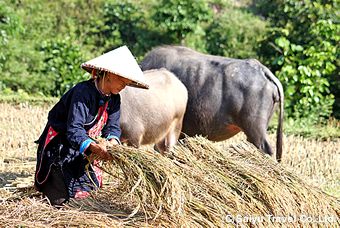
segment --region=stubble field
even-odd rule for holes
[[[38,138],[44,127],[47,119],[48,112],[51,106],[31,106],[27,104],[23,104],[13,105],[5,103],[0,103],[0,198],[4,199],[12,194],[13,191],[19,188],[33,185],[33,177],[35,169],[36,144],[33,142]],[[316,140],[308,140],[298,136],[284,136],[284,152],[281,166],[296,174],[308,183],[321,189],[332,196],[340,197],[340,139]],[[243,133],[223,142],[214,143],[218,147],[224,148],[232,144],[236,144],[245,139]],[[269,135],[272,145],[275,145],[276,135],[273,134]]]

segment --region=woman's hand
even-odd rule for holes
[[[117,140],[116,138],[112,138],[107,141],[109,146],[117,145],[121,145],[120,144]]]
[[[97,144],[93,142],[91,143],[90,144],[89,149],[93,152],[97,154],[102,158],[106,160],[113,160],[113,157],[108,153],[106,148],[107,144],[107,142],[99,143]]]

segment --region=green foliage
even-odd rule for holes
[[[70,29],[74,17],[79,16],[78,11],[87,8],[82,4],[78,6],[73,4],[82,1],[59,1],[55,2],[38,0],[33,0],[28,2],[24,2],[12,0],[9,12],[15,12],[25,29],[19,29],[15,36],[8,40],[5,48],[1,49],[6,57],[2,65],[2,75],[1,80],[3,87],[7,88],[12,91],[19,91],[23,90],[30,94],[37,93],[48,95],[60,96],[66,90],[79,80],[80,76],[73,71],[81,71],[78,62],[77,56],[80,52],[76,42],[74,44],[68,43],[70,51],[65,46],[58,49],[66,52],[57,57],[55,50],[52,54],[47,52],[46,47],[42,47],[42,44],[62,40],[63,32],[64,31],[76,38],[77,31],[76,26]],[[51,71],[53,64],[60,69],[57,71]],[[69,70],[70,76],[66,77],[66,72],[65,68]],[[58,58],[52,61],[48,60],[51,56]],[[70,65],[76,67],[76,70],[70,70]],[[69,8],[78,10],[68,12]],[[65,78],[67,81],[60,82]],[[82,20],[77,20],[78,24]],[[90,14],[87,19],[92,17]],[[92,10],[88,9],[89,13]],[[75,45],[75,48],[70,46]],[[74,60],[69,60],[74,57]],[[74,81],[71,84],[70,80]],[[86,18],[84,16],[79,18]]]
[[[310,118],[297,118],[287,117],[283,123],[284,132],[286,136],[295,135],[299,135],[305,138],[327,140],[340,138],[340,130],[339,132],[340,125],[340,121],[332,117],[330,118],[320,118],[317,122]],[[276,134],[279,119],[278,117],[278,113],[275,113],[269,125],[268,129],[268,133],[272,134]]]
[[[317,123],[307,118],[298,119],[288,118],[286,120],[284,124],[285,134],[288,135],[300,135],[304,137],[304,138],[315,139],[320,139],[327,140],[340,138],[340,132],[339,130],[340,126],[340,121],[333,118],[325,119],[320,119]]]
[[[60,96],[76,84],[89,78],[89,74],[79,67],[84,62],[84,57],[82,53],[80,48],[69,39],[71,38],[66,38],[64,39],[58,39],[48,40],[43,43],[41,47],[40,52],[44,58],[42,69],[40,70],[41,78],[45,78],[51,81],[50,87],[46,91],[46,88],[42,88],[46,93],[55,96]]]
[[[20,20],[19,16],[15,13],[14,9],[8,6],[5,2],[1,0],[0,3],[0,26],[1,24],[0,35],[1,43],[7,43],[8,41],[8,36],[14,37],[17,35],[24,29],[20,21]]]
[[[4,61],[1,73],[1,80],[6,87],[16,92],[19,89],[23,89],[30,93],[34,93],[38,92],[40,88],[38,82],[39,84],[40,79],[34,72],[41,62],[41,56],[34,48],[31,43],[22,42],[17,39],[10,39],[3,52],[6,57],[6,61]]]
[[[340,80],[339,76],[340,60],[339,40],[340,32],[340,0],[309,0],[237,1],[242,7],[235,6],[236,1],[212,0],[164,0],[160,1],[134,0],[60,0],[56,1],[34,0],[27,1],[17,0],[0,0],[0,94],[16,93],[37,94],[51,96],[60,96],[76,83],[90,77],[80,67],[81,63],[122,45],[127,45],[139,62],[152,48],[166,44],[184,44],[201,52],[237,58],[247,58],[251,57],[259,59],[273,71],[282,81],[285,91],[285,108],[289,118],[302,119],[306,118],[315,123],[319,117],[327,117],[331,114],[340,119]],[[254,15],[252,2],[256,2],[260,16]]]
[[[325,52],[321,46],[315,46],[314,43],[307,45],[305,49],[300,45],[292,44],[286,37],[280,37],[275,40],[275,44],[280,48],[281,55],[275,59],[274,58],[273,64],[277,64],[282,66],[281,70],[276,72],[276,74],[281,80],[285,89],[285,96],[288,101],[286,103],[286,111],[292,116],[296,118],[307,117],[317,121],[320,116],[328,117],[332,112],[332,106],[334,102],[334,97],[331,93],[329,96],[329,83],[325,75],[332,72],[334,70],[334,66],[321,59]]]
[[[211,54],[242,59],[247,58],[258,58],[257,51],[257,44],[263,37],[266,31],[266,22],[250,13],[235,9],[227,9],[222,12],[220,16],[210,24],[206,31],[207,47],[207,51]]]
[[[19,38],[26,31],[23,26],[19,14],[11,7],[10,7],[2,1],[0,1],[0,49],[0,60],[1,82],[1,86],[0,91],[16,91],[21,88],[22,88],[28,91],[34,91],[32,82],[37,80],[39,80],[32,75],[30,75],[30,71],[32,68],[38,57],[38,53],[32,51],[32,46],[17,38]]]
[[[3,66],[7,59],[7,55],[6,50],[7,50],[9,41],[10,41],[23,30],[23,27],[21,23],[20,24],[20,19],[13,9],[13,8],[7,6],[7,5],[4,1],[0,0],[0,71],[3,71]]]
[[[327,2],[319,1],[308,1],[287,0],[283,1],[259,1],[262,10],[266,10],[267,14],[271,18],[272,26],[277,26],[270,30],[266,39],[261,44],[261,51],[263,58],[268,59],[268,63],[283,83],[285,91],[286,103],[285,105],[288,116],[296,118],[309,118],[315,122],[321,117],[328,117],[333,111],[333,105],[335,100],[334,95],[330,93],[330,88],[334,81],[331,81],[336,73],[337,66],[336,61],[339,56],[339,16],[333,8],[340,9],[337,1]],[[340,81],[334,83],[337,85]]]
[[[184,39],[188,33],[192,32],[198,35],[205,35],[204,30],[202,27],[202,23],[205,22],[209,23],[213,20],[213,16],[211,8],[209,8],[206,0],[161,0],[159,4],[155,6],[157,10],[153,17],[154,20],[159,24],[160,28],[173,32],[177,35],[178,40]]]
[[[140,21],[143,21],[143,13],[141,8],[135,5],[130,2],[110,2],[104,4],[104,11],[105,29],[103,33],[105,37],[110,37],[115,36],[115,31],[119,31],[121,39],[126,41],[128,43],[133,43],[137,42],[138,36],[135,29]],[[119,43],[116,45],[122,45]]]
[[[85,0],[60,0],[56,1],[34,0],[26,1],[12,0],[13,4],[12,5],[21,16],[23,24],[27,31],[25,34],[26,39],[36,42],[40,45],[43,41],[56,38],[69,37],[84,48],[91,51],[97,50],[98,35],[97,37],[98,28],[103,25],[102,17],[104,0],[93,0],[89,1]]]
[[[8,42],[8,36],[14,36],[18,34],[18,33],[22,28],[22,26],[18,17],[15,13],[13,9],[7,6],[6,5],[3,1],[0,1],[0,23],[1,27],[0,34],[0,43],[5,44]]]
[[[164,36],[161,31],[156,30],[152,21],[148,18],[150,13],[135,3],[128,1],[109,1],[103,5],[103,20],[104,24],[98,29],[101,42],[99,44],[103,46],[105,53],[122,45],[127,45],[133,52],[137,59],[139,59],[144,56],[146,52],[161,43],[169,44],[172,42],[171,38]]]

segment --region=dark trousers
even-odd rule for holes
[[[50,201],[53,206],[61,206],[67,202],[69,198],[68,190],[66,187],[61,167],[52,165],[51,170],[49,176],[46,181],[43,185],[41,189],[43,193],[43,195],[47,197]]]

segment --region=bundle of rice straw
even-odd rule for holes
[[[34,197],[26,197],[20,199],[4,200],[0,201],[0,227],[30,227],[34,228],[39,227],[95,227],[124,227],[118,221],[110,217],[109,215],[97,212],[88,212],[66,206],[62,208],[57,209],[47,203],[47,199],[41,199]]]
[[[121,219],[125,225],[137,226],[144,225],[150,225],[170,227],[312,227],[336,227],[340,225],[340,200],[326,194],[317,188],[309,185],[304,181],[292,173],[287,171],[272,159],[258,150],[251,144],[245,141],[238,145],[223,149],[217,148],[211,141],[198,136],[181,140],[179,145],[171,149],[166,157],[151,149],[144,150],[121,146],[115,146],[108,149],[114,158],[113,162],[102,162],[102,169],[108,174],[110,182],[103,188],[93,193],[91,197],[81,200],[72,200],[71,205],[83,209],[108,213]],[[101,160],[98,156],[92,155],[91,160]]]

